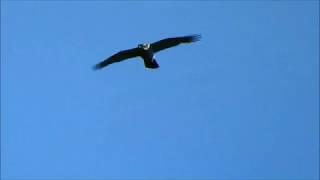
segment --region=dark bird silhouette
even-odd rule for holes
[[[200,40],[201,36],[199,35],[189,35],[191,36],[186,36],[169,38],[163,39],[159,41],[149,44],[139,44],[138,47],[126,50],[120,51],[110,57],[99,63],[94,66],[94,69],[100,69],[114,63],[123,61],[127,59],[137,57],[139,56],[144,60],[144,64],[146,68],[148,68],[155,69],[159,67],[159,65],[154,57],[154,54],[165,49],[169,48],[185,43],[190,43],[195,42]]]

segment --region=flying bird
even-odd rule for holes
[[[185,36],[168,38],[149,44],[146,43],[140,44],[135,48],[120,51],[112,56],[97,64],[94,67],[95,70],[101,69],[111,64],[129,59],[129,58],[140,57],[143,59],[145,67],[147,68],[154,69],[159,68],[159,65],[154,57],[154,54],[165,49],[170,48],[176,46],[180,44],[189,43],[195,42],[200,40],[201,36],[199,35],[188,35],[190,36]]]

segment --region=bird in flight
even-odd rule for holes
[[[185,36],[168,38],[149,44],[143,43],[145,44],[140,44],[135,48],[120,51],[112,56],[97,64],[94,67],[95,70],[101,69],[109,65],[114,63],[123,61],[127,59],[136,57],[140,57],[143,59],[145,67],[147,68],[154,69],[159,68],[159,65],[154,57],[154,54],[165,49],[170,48],[176,46],[180,44],[189,43],[195,42],[200,40],[201,36],[199,35],[188,35],[190,36]]]

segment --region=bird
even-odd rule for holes
[[[94,70],[98,70],[110,65],[111,64],[124,61],[131,58],[140,57],[143,59],[145,68],[154,69],[156,69],[160,67],[154,55],[159,52],[168,48],[169,48],[182,44],[192,43],[200,40],[202,36],[198,34],[195,34],[191,35],[183,36],[167,38],[155,42],[150,44],[146,43],[138,44],[138,46],[134,48],[125,50],[122,50],[116,53],[104,60],[96,64],[93,68]]]

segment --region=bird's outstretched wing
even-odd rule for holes
[[[159,51],[164,50],[164,49],[176,46],[182,43],[190,43],[195,42],[200,40],[201,36],[202,35],[188,35],[190,36],[186,36],[170,38],[163,39],[159,41],[155,42],[151,44],[151,47],[154,53],[158,52]]]
[[[120,62],[127,59],[139,56],[143,55],[142,54],[142,50],[139,48],[134,48],[132,49],[120,51],[117,53],[108,58],[101,62],[95,65],[93,68],[96,70],[103,68],[113,63]]]

